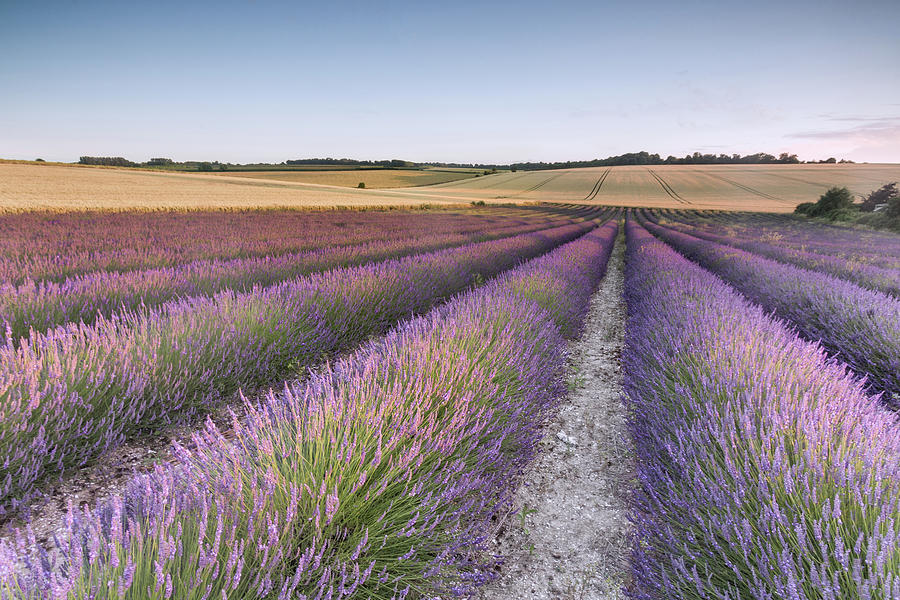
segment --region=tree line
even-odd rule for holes
[[[345,158],[336,159],[334,158],[309,158],[307,159],[300,159],[286,160],[282,164],[294,166],[301,166],[305,165],[316,166],[349,166],[360,167],[365,166],[389,168],[397,168],[418,166],[415,163],[408,161],[397,159],[372,161],[370,160],[360,160]]]
[[[651,166],[655,165],[726,164],[800,164],[801,162],[796,154],[782,153],[778,156],[762,152],[747,155],[733,154],[705,154],[697,152],[680,157],[670,155],[664,159],[659,154],[643,151],[607,157],[603,159],[546,163],[542,162],[534,162],[514,163],[509,167],[524,170],[556,169],[593,167],[642,165]],[[826,163],[849,163],[853,161],[831,159],[809,162]]]
[[[705,154],[697,152],[680,157],[670,156],[663,158],[658,154],[642,151],[589,160],[557,162],[521,162],[508,164],[434,162],[415,162],[398,159],[382,160],[361,160],[346,158],[310,158],[286,160],[281,163],[258,163],[233,165],[229,163],[188,161],[179,163],[169,158],[153,158],[144,163],[136,163],[122,157],[107,157],[81,156],[79,164],[129,167],[156,166],[186,167],[203,171],[226,170],[230,167],[238,168],[292,166],[332,166],[384,168],[432,167],[469,168],[489,170],[506,169],[511,171],[642,165],[650,166],[659,165],[754,164],[797,164],[802,163],[796,154],[782,153],[778,156],[762,152],[747,155],[733,154]],[[852,163],[853,161],[829,158],[806,163]]]

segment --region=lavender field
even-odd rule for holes
[[[819,224],[785,215],[536,204],[438,210],[28,213],[0,216],[0,599],[288,599],[506,597],[494,581],[514,563],[544,551],[526,519],[541,512],[522,503],[523,479],[553,444],[587,462],[630,461],[617,477],[630,526],[609,554],[610,576],[578,572],[579,584],[532,597],[668,599],[892,599],[900,593],[900,235]],[[590,369],[571,350],[604,306],[591,301],[608,278],[624,277],[624,346],[611,357],[622,377],[594,376],[628,416],[608,428],[612,445],[572,438],[559,428],[559,414],[579,384],[578,371]],[[86,498],[60,494],[135,447],[157,455]],[[569,516],[572,531],[599,529],[605,497]],[[568,562],[547,575],[563,579]],[[596,420],[589,408],[578,420]]]

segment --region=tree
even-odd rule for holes
[[[811,217],[824,217],[834,220],[844,220],[854,209],[852,193],[845,187],[832,187],[824,194],[820,198],[815,204],[811,203],[804,203],[798,206],[794,211],[802,214],[806,214]]]
[[[198,164],[198,170],[204,172],[208,172],[213,171],[213,167],[211,163],[207,162],[202,162]]]
[[[886,184],[880,188],[869,193],[862,203],[858,207],[861,211],[870,212],[874,211],[877,205],[882,204],[886,204],[891,199],[900,196],[900,192],[897,187],[898,183],[895,182]]]
[[[127,167],[132,166],[137,166],[136,164],[122,157],[103,157],[81,156],[79,160],[79,164],[109,166],[123,166]]]
[[[782,153],[779,156],[778,161],[779,163],[794,164],[800,163],[796,154]]]

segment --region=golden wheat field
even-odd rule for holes
[[[104,168],[82,168],[74,166],[19,164],[0,164],[0,211],[49,210],[81,210],[240,209],[282,207],[362,207],[391,205],[416,206],[426,202],[442,202],[438,200],[428,200],[391,191],[350,189],[343,187],[242,178],[242,177]]]
[[[573,202],[632,207],[710,209],[776,212],[790,212],[799,203],[815,200],[831,186],[847,186],[855,195],[863,195],[889,182],[900,181],[900,165],[851,164],[847,165],[817,165],[730,165],[626,166],[509,173],[433,186],[427,190],[417,190],[412,192],[432,195],[438,192],[457,199],[471,198],[488,202],[521,201]]]
[[[356,188],[359,183],[364,183],[367,189],[399,188],[417,186],[427,186],[472,178],[482,171],[470,170],[439,170],[435,169],[415,170],[386,169],[326,170],[259,171],[232,171],[216,175],[231,177],[238,177],[257,180],[292,182],[297,183],[308,183]]]
[[[555,202],[639,207],[789,212],[800,202],[815,201],[829,186],[846,186],[859,196],[900,178],[900,165],[857,164],[845,165],[719,165],[592,168],[504,173],[416,187],[398,187],[379,189],[359,189],[299,180],[282,180],[269,173],[200,174],[52,165],[1,163],[0,168],[0,211],[46,210],[96,210],[300,207],[344,207],[451,205],[481,201],[495,203]],[[334,173],[351,173],[349,181],[360,179],[362,171],[323,173],[323,177],[345,177]],[[286,177],[295,173],[278,173]]]

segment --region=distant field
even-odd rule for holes
[[[410,192],[431,194],[439,192],[450,197],[468,198],[495,202],[504,201],[538,201],[592,203],[616,206],[737,210],[772,212],[790,212],[798,203],[817,200],[822,193],[832,186],[846,186],[856,195],[863,195],[889,182],[900,181],[900,165],[710,165],[594,168],[510,173],[435,186],[427,190],[416,190]]]
[[[124,169],[0,163],[0,211],[51,210],[200,209],[239,209],[285,207],[319,207],[416,206],[424,203],[441,204],[461,202],[436,198],[426,198],[376,190],[359,190],[342,187],[241,177],[242,176],[154,172]]]
[[[356,188],[360,182],[365,183],[365,187],[377,189],[388,188],[399,188],[415,186],[426,186],[472,178],[482,171],[471,171],[459,170],[449,171],[429,169],[423,170],[393,169],[356,169],[352,170],[305,170],[283,171],[246,171],[221,173],[222,176],[316,184]]]
[[[467,204],[476,200],[491,203],[554,202],[656,208],[709,209],[776,212],[791,212],[798,203],[815,200],[832,185],[846,186],[859,196],[892,181],[900,181],[900,165],[717,165],[595,168],[507,173],[461,179],[472,172],[433,170],[418,171],[388,170],[252,172],[202,174],[140,171],[135,169],[87,168],[71,166],[0,163],[0,211],[47,210],[215,208],[415,206],[425,204],[440,205]],[[363,180],[367,189],[354,189]]]

